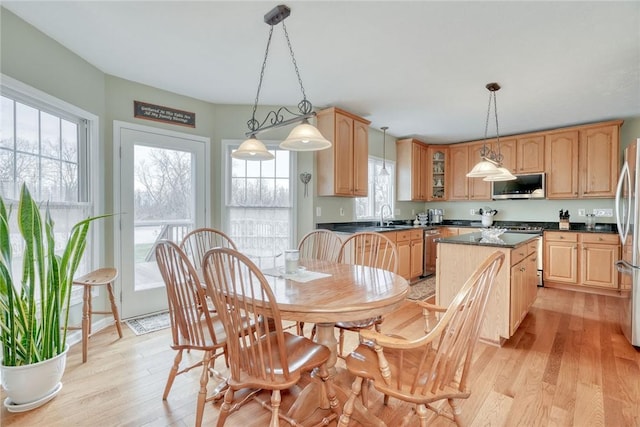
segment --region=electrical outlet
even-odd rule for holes
[[[395,208],[394,211],[394,215],[395,217],[399,217],[401,214],[401,210],[399,208]]]
[[[476,213],[476,210],[473,208],[470,209],[470,214],[473,215],[477,214]]]
[[[585,216],[585,209],[578,209],[578,216]]]
[[[340,216],[344,216],[344,208],[341,207],[339,210],[339,212]]]
[[[415,217],[416,213],[415,214],[415,209],[413,209],[411,210],[412,214],[411,213],[412,217]]]
[[[317,217],[321,217],[321,207],[316,207],[316,215]]]
[[[594,209],[593,211],[596,217],[612,217],[613,215],[613,210],[611,209]]]

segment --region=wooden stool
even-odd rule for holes
[[[102,268],[89,273],[73,280],[73,285],[84,286],[82,323],[82,327],[69,327],[66,329],[82,329],[83,363],[85,363],[87,359],[88,339],[91,334],[92,314],[112,314],[114,318],[119,337],[122,338],[122,332],[118,310],[115,302],[112,285],[117,277],[118,273],[115,268]],[[111,306],[111,311],[92,311],[92,301],[91,290],[93,286],[102,286],[106,285]]]

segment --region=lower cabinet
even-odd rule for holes
[[[610,290],[617,291],[619,287],[619,274],[616,269],[614,263],[619,259],[620,247],[617,234],[595,233],[561,232],[544,232],[544,266],[543,270],[545,286],[555,287],[594,292]]]
[[[396,232],[396,246],[398,253],[398,274],[408,280],[412,280],[420,277],[423,273],[423,235],[424,233],[422,229],[404,230]]]
[[[532,252],[530,246],[527,246],[528,253],[524,259],[511,267],[510,296],[510,335],[513,335],[528,312],[536,298],[537,292],[537,268],[536,264],[537,258],[537,254],[534,246]],[[519,251],[523,249],[514,249],[514,251]],[[512,260],[515,258],[512,254]]]

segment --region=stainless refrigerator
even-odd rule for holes
[[[621,289],[625,299],[621,313],[621,327],[624,334],[631,344],[635,346],[640,346],[640,228],[635,225],[640,223],[639,189],[640,155],[638,148],[640,144],[640,137],[625,149],[623,165],[617,187],[615,205],[617,226],[622,246],[621,260],[616,261],[616,267],[621,273]]]

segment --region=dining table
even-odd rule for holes
[[[285,274],[283,270],[278,268],[263,271],[275,297],[282,319],[292,321],[316,324],[316,342],[327,346],[332,352],[327,364],[332,375],[346,375],[346,370],[337,368],[337,342],[334,330],[336,322],[356,321],[384,315],[398,308],[404,301],[409,289],[409,284],[403,277],[390,271],[366,266],[311,259],[300,259],[298,270],[293,274]],[[328,409],[328,403],[318,389],[322,385],[317,381],[312,381],[305,387],[289,410],[289,415],[297,419],[303,419],[318,408]],[[358,402],[352,418],[365,426],[379,426],[384,424],[367,411],[366,407]],[[337,397],[342,406],[351,391],[343,389],[334,381]]]

